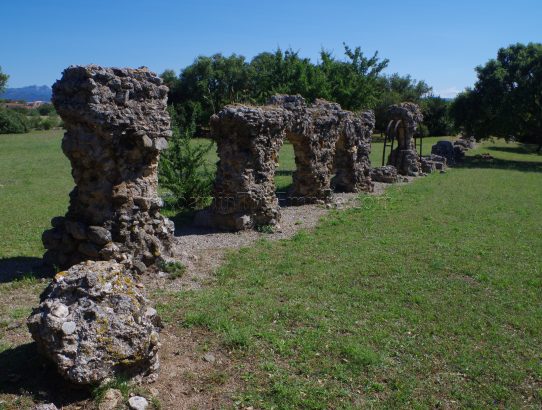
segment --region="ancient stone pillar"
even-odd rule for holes
[[[317,100],[314,104],[307,106],[304,99],[300,96],[277,95],[271,98],[269,104],[281,106],[291,113],[291,119],[286,130],[286,138],[293,146],[295,157],[296,169],[292,176],[292,186],[288,193],[288,205],[302,205],[329,201],[331,197],[330,179],[331,180],[336,143],[339,137],[341,108],[338,104],[328,102],[324,100]]]
[[[359,114],[355,114],[348,111],[342,111],[340,123],[340,135],[336,146],[334,163],[335,167],[335,175],[331,183],[334,187],[336,191],[345,192],[367,192],[372,191],[373,187],[370,174],[371,166],[370,158],[372,133],[375,125],[375,118],[372,111],[364,111]]]
[[[417,176],[421,171],[421,166],[415,145],[414,136],[418,126],[423,120],[423,116],[419,107],[413,103],[402,103],[397,105],[392,105],[388,110],[389,119],[393,121],[393,135],[397,144],[397,148],[392,151],[388,159],[388,165],[394,165],[400,175]]]
[[[70,194],[70,204],[66,216],[52,219],[53,228],[43,233],[43,242],[47,251],[43,258],[49,263],[61,267],[68,267],[85,260],[115,260],[142,270],[162,254],[169,252],[174,225],[160,214],[161,201],[157,193],[157,170],[160,151],[167,147],[167,139],[171,135],[169,115],[166,110],[167,88],[157,76],[145,68],[131,69],[104,68],[94,65],[84,66],[72,66],[65,70],[62,77],[53,87],[53,104],[64,122],[66,132],[62,141],[62,149],[71,162],[73,176],[76,186]]]
[[[231,230],[249,229],[261,225],[276,225],[280,218],[278,201],[275,192],[274,175],[280,149],[283,143],[290,114],[287,110],[274,106],[254,107],[238,105],[229,105],[212,117],[210,123],[213,137],[216,141],[219,158],[213,192],[214,199],[210,209],[197,216],[199,223]]]

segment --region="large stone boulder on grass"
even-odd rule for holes
[[[442,140],[433,145],[431,150],[431,154],[443,157],[446,159],[447,165],[454,165],[464,160],[465,155],[465,151],[467,150],[464,146],[450,142],[451,141]]]
[[[390,165],[378,167],[370,169],[370,174],[371,180],[375,182],[388,183],[394,183],[398,182],[398,174],[397,170],[394,166]]]
[[[28,319],[28,327],[41,352],[55,364],[60,374],[73,383],[81,385],[97,385],[105,379],[121,375],[138,379],[146,378],[151,380],[156,377],[159,366],[158,354],[160,321],[155,309],[151,308],[134,279],[125,269],[124,265],[111,261],[88,261],[74,266],[67,271],[59,272],[41,296],[41,303],[32,313]]]

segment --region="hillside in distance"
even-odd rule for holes
[[[51,87],[44,85],[41,86],[33,85],[29,86],[17,88],[7,88],[4,93],[0,94],[0,99],[19,101],[20,100],[28,102],[39,101],[51,101],[52,91]]]

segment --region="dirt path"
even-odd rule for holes
[[[313,204],[309,205],[285,207],[281,209],[281,226],[272,233],[263,233],[252,230],[237,232],[230,232],[218,231],[203,227],[197,227],[189,225],[177,228],[175,235],[174,255],[172,259],[179,261],[186,267],[186,271],[182,278],[171,280],[166,273],[160,271],[157,275],[145,276],[145,285],[150,289],[185,290],[198,289],[207,283],[213,280],[214,272],[223,262],[228,251],[247,247],[261,239],[272,240],[289,239],[299,231],[314,228],[325,215],[332,209],[346,209],[361,205],[359,194],[351,193],[334,194],[333,201],[327,205]],[[387,184],[375,183],[375,188],[371,195],[378,196],[384,194]]]

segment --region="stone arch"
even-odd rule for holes
[[[292,188],[289,193],[292,205],[300,205],[328,201],[331,196],[331,173],[333,166],[336,142],[339,137],[340,117],[341,109],[339,105],[322,100],[317,100],[309,107],[305,107],[303,112],[292,112],[293,120],[290,127],[286,131],[286,138],[293,144],[296,164],[296,170],[293,175],[293,181]]]
[[[331,196],[331,178],[333,169],[336,165],[335,156],[338,141],[341,136],[363,154],[346,156],[344,161],[340,161],[340,166],[349,172],[354,169],[357,174],[353,178],[352,190],[370,189],[369,167],[370,135],[375,122],[371,112],[363,119],[341,109],[340,105],[319,99],[309,107],[301,96],[278,95],[271,98],[267,105],[259,107],[240,105],[229,105],[212,117],[210,123],[213,137],[216,141],[219,158],[217,174],[214,186],[213,202],[210,208],[198,215],[196,223],[231,230],[249,229],[261,225],[277,225],[280,220],[279,204],[275,194],[274,178],[279,152],[285,140],[289,140],[294,147],[296,170],[293,175],[293,183],[289,193],[293,205],[328,201]],[[369,127],[367,121],[373,121]]]

